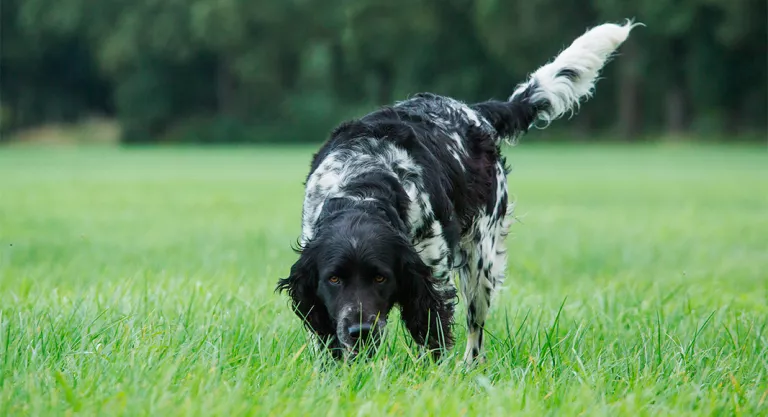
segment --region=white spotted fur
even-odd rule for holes
[[[465,359],[468,363],[479,355],[482,343],[483,327],[495,293],[503,285],[507,263],[505,240],[510,224],[513,204],[503,207],[503,201],[508,201],[506,173],[500,162],[496,164],[496,200],[490,213],[484,211],[475,218],[469,234],[462,237],[459,250],[466,255],[466,263],[451,265],[443,256],[449,248],[440,223],[435,220],[430,226],[431,234],[422,240],[413,242],[423,261],[432,267],[434,276],[441,279],[446,290],[454,287],[449,275],[458,270],[462,296],[469,307],[467,318],[468,332]],[[412,233],[431,217],[432,207],[429,194],[424,187],[421,169],[406,151],[388,142],[368,139],[377,152],[343,149],[330,153],[308,178],[302,217],[302,232],[300,240],[303,244],[312,239],[315,232],[315,224],[326,200],[335,197],[360,198],[344,194],[343,187],[349,180],[366,171],[383,169],[399,179],[409,198],[408,218]],[[581,99],[591,95],[600,70],[637,24],[628,21],[625,25],[606,24],[593,28],[577,39],[551,62],[539,68],[510,97],[510,101],[521,100],[524,93],[531,94],[524,100],[548,102],[548,109],[538,112],[537,118],[547,123],[578,107]],[[490,122],[472,108],[454,99],[442,98],[439,107],[427,107],[420,110],[451,139],[445,143],[451,156],[458,161],[463,170],[462,157],[467,155],[462,138],[455,130],[457,121],[493,132]],[[574,79],[557,75],[564,69],[576,70],[579,76]],[[412,105],[411,99],[397,103],[395,107]],[[398,176],[394,167],[407,174],[406,178]],[[438,106],[433,101],[424,106]]]

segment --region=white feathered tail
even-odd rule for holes
[[[519,85],[509,99],[504,108],[498,108],[499,103],[483,103],[473,106],[478,111],[485,115],[494,125],[502,137],[516,137],[525,132],[538,121],[549,123],[578,108],[581,100],[591,96],[600,71],[619,47],[628,37],[633,28],[641,24],[628,21],[622,25],[608,23],[592,28],[575,40],[553,60],[532,73],[527,81]]]

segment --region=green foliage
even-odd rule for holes
[[[314,130],[351,113],[357,114],[421,91],[433,91],[470,101],[507,97],[517,83],[591,25],[633,17],[647,25],[634,33],[617,63],[609,65],[593,99],[574,123],[562,122],[555,126],[590,135],[618,129],[628,137],[668,130],[710,134],[766,131],[768,107],[766,4],[763,0],[687,0],[679,2],[598,0],[514,2],[495,0],[334,0],[328,1],[222,0],[4,0],[2,18],[2,92],[6,129],[53,121],[75,120],[93,112],[115,114],[125,127],[126,141],[182,140],[229,141],[226,137],[202,139],[220,129],[172,138],[180,125],[189,125],[189,119],[211,120],[219,117],[256,140],[273,136],[274,130]],[[300,112],[307,107],[320,112],[320,116]],[[312,140],[322,140],[327,132],[318,132]]]
[[[238,416],[242,415],[569,416],[763,416],[768,405],[768,320],[765,243],[768,232],[768,173],[765,150],[758,147],[520,146],[507,153],[514,170],[509,180],[519,218],[510,235],[508,278],[486,326],[487,364],[471,371],[460,366],[465,328],[460,315],[456,327],[459,344],[445,363],[436,366],[420,358],[394,316],[385,348],[374,362],[324,368],[285,297],[274,293],[275,279],[285,275],[296,256],[290,248],[300,230],[302,183],[314,146],[295,148],[42,150],[15,148],[0,151],[0,197],[0,226],[0,415],[165,415]]]

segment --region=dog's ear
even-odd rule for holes
[[[401,308],[401,316],[409,332],[417,343],[425,346],[432,351],[435,357],[440,357],[440,349],[450,349],[454,342],[451,328],[454,311],[456,291],[450,283],[441,283],[432,276],[432,271],[420,258],[410,243],[404,243],[401,249],[401,263],[398,278],[398,303]]]
[[[276,290],[280,292],[286,291],[291,298],[294,311],[304,322],[305,326],[311,331],[317,334],[321,340],[326,340],[336,334],[331,320],[325,307],[317,295],[317,288],[318,282],[316,257],[313,250],[304,248],[300,250],[296,250],[299,254],[299,259],[292,265],[289,277],[279,279]]]

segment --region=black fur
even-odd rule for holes
[[[307,327],[337,356],[355,355],[362,341],[376,341],[391,309],[399,304],[402,318],[415,341],[437,352],[454,344],[451,328],[457,291],[451,280],[453,272],[459,273],[462,295],[467,303],[467,361],[480,355],[485,322],[494,291],[503,283],[506,266],[506,239],[509,215],[506,179],[508,171],[499,146],[504,139],[522,136],[538,119],[548,123],[578,106],[578,100],[588,95],[603,64],[626,37],[633,24],[623,26],[607,24],[584,34],[556,59],[533,73],[505,102],[493,100],[471,105],[427,92],[340,125],[314,156],[305,184],[299,256],[288,277],[279,280],[277,290],[287,291],[297,314],[304,319]]]
[[[457,290],[448,283],[450,270],[466,266],[466,251],[460,247],[461,237],[470,233],[474,222],[485,212],[497,221],[506,215],[506,189],[503,196],[497,196],[497,166],[505,164],[499,148],[502,132],[506,135],[525,129],[532,119],[531,110],[518,103],[489,101],[468,107],[449,98],[423,93],[395,106],[383,108],[360,119],[341,124],[313,158],[307,181],[307,201],[322,201],[322,208],[311,226],[316,232],[298,248],[299,260],[294,264],[288,277],[280,280],[277,289],[288,292],[298,315],[304,319],[307,327],[335,352],[342,347],[339,332],[344,332],[339,304],[349,305],[349,300],[321,300],[322,286],[329,277],[320,275],[331,259],[341,259],[357,293],[372,294],[377,291],[371,277],[379,272],[373,264],[378,261],[391,271],[396,288],[375,311],[385,320],[392,306],[399,305],[406,326],[416,342],[436,351],[440,348],[450,348],[454,342],[451,327]],[[334,171],[317,171],[325,160],[344,153],[360,158],[374,157],[391,152],[393,147],[403,151],[410,164],[362,164],[343,178],[334,178],[344,184],[331,194],[323,186],[311,187],[310,180],[314,175],[318,182]],[[444,242],[444,250],[431,259],[420,256],[416,249],[419,243],[432,240]],[[416,184],[417,193],[428,197],[423,201],[412,201],[403,186],[410,181]],[[408,216],[413,203],[422,217],[415,225]],[[357,249],[348,244],[353,240],[357,242]],[[303,222],[308,222],[306,209]]]

